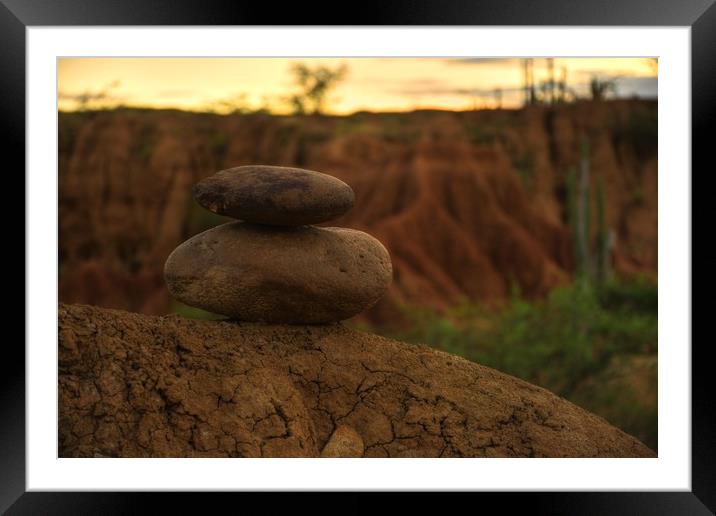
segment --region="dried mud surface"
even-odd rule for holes
[[[59,457],[318,457],[328,442],[337,443],[326,456],[339,456],[343,448],[350,454],[362,451],[364,457],[653,457],[655,452],[600,418],[547,391],[491,369],[442,352],[351,330],[340,324],[316,326],[292,326],[192,320],[173,315],[157,317],[81,305],[59,305]]]

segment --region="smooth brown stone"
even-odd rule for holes
[[[324,222],[337,218],[352,208],[355,198],[353,191],[347,184],[332,176],[318,172],[296,168],[268,166],[242,166],[221,171],[197,183],[193,189],[193,195],[197,202],[207,209],[218,214],[254,223],[285,226],[296,226]]]
[[[360,435],[350,426],[343,424],[339,424],[336,428],[323,449],[321,453],[321,458],[358,458],[363,457],[364,451],[364,443]]]
[[[165,279],[171,295],[185,304],[243,321],[300,324],[328,323],[347,319],[372,306],[385,292],[392,278],[392,267],[389,254],[380,242],[364,232],[343,228],[321,228],[310,226],[283,228],[257,225],[241,222],[232,222],[211,229],[193,237],[175,249],[165,264]]]

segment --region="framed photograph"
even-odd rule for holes
[[[3,419],[0,443],[0,510],[13,514],[124,513],[148,496],[126,491],[466,491],[514,496],[533,512],[554,514],[712,514],[716,439],[703,344],[691,345],[691,168],[703,166],[714,111],[716,10],[711,1],[498,2],[362,6],[354,18],[323,22],[252,6],[197,6],[188,2],[129,3],[1,0],[4,154],[18,159],[7,171],[25,170],[25,350],[11,346],[2,388]]]

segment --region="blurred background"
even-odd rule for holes
[[[191,185],[221,169],[250,164],[297,166],[335,175],[353,187],[357,204],[348,214],[329,224],[365,230],[385,243],[394,263],[394,281],[386,297],[347,325],[454,353],[540,385],[599,415],[657,449],[657,59],[647,58],[352,58],[348,59],[228,58],[61,58],[58,69],[59,221],[59,301],[83,303],[150,314],[179,313],[188,317],[213,318],[217,316],[171,301],[161,275],[167,255],[188,237],[228,220],[201,209],[191,198]]]

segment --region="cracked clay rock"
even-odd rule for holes
[[[190,320],[175,315],[156,317],[79,305],[59,305],[59,457],[312,457],[331,456],[340,440],[350,444],[338,453],[354,453],[362,443],[364,457],[655,457],[653,450],[592,414],[543,389],[494,370],[424,346],[412,345],[349,329],[340,324],[301,326]]]
[[[355,198],[353,191],[346,183],[332,176],[318,172],[296,168],[258,165],[252,165],[233,168],[221,171],[197,183],[193,189],[193,194],[198,203],[207,209],[218,214],[253,223],[286,226],[295,226],[320,223],[334,219],[342,215],[352,208]]]
[[[262,226],[240,222],[232,222],[213,228],[193,237],[176,248],[166,261],[165,280],[172,296],[189,305],[244,321],[257,321],[293,324],[311,324],[332,322],[349,318],[373,305],[385,292],[392,278],[392,267],[388,253],[379,241],[364,232],[343,228],[323,228],[308,226],[285,228]]]

